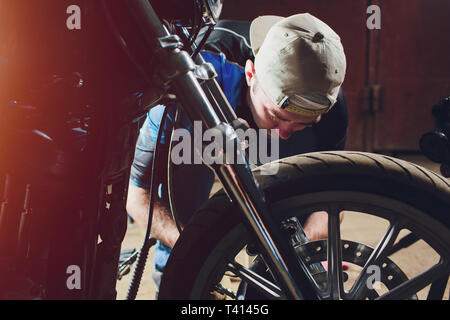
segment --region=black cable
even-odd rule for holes
[[[173,128],[169,145],[168,158],[167,182],[167,189],[168,195],[169,205],[172,215],[172,217],[176,225],[179,232],[182,233],[182,227],[181,223],[177,220],[178,215],[177,215],[174,197],[172,180],[173,178],[173,164],[171,161],[171,156],[173,145],[173,137],[175,129],[179,128],[181,121],[181,111],[178,107],[175,116],[175,122]]]
[[[162,134],[165,124],[169,107],[166,106],[160,122],[160,126],[158,132],[157,140],[156,142],[152,164],[152,172],[150,185],[148,219],[146,232],[144,241],[140,250],[137,260],[136,265],[130,285],[128,291],[126,300],[134,300],[137,294],[145,267],[149,251],[149,250],[156,242],[156,240],[150,237],[151,226],[152,222],[154,201],[154,197],[157,190],[156,185],[157,181],[155,172],[156,165],[159,159],[158,149],[159,150],[158,146],[160,145]]]
[[[210,35],[214,29],[215,25],[210,25],[208,29],[196,49],[192,56],[192,58],[194,61],[196,57],[200,51],[201,50],[208,39]]]
[[[195,41],[202,27],[202,18],[198,13],[199,11],[196,6],[196,8],[194,8],[194,14],[193,23],[192,32],[191,34],[188,42],[189,48],[191,48]],[[197,6],[199,5],[197,2]]]
[[[193,32],[189,41],[189,48],[190,48],[194,45],[196,38],[197,38],[200,31],[202,27],[202,26],[199,25],[193,29]]]

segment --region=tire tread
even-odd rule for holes
[[[422,192],[441,204],[446,208],[450,208],[450,185],[444,178],[433,172],[415,164],[391,157],[369,153],[350,151],[327,151],[293,156],[256,168],[253,173],[260,184],[278,185],[290,179],[313,177],[319,177],[323,175],[338,174],[343,175],[347,174],[362,175],[369,178],[384,179],[388,182],[393,181],[399,182],[406,187],[413,188]],[[220,191],[211,198],[195,215],[181,236],[184,241],[178,241],[175,248],[176,256],[171,256],[165,270],[160,295],[160,299],[186,299],[185,294],[177,292],[181,289],[175,286],[186,279],[185,277],[190,271],[184,269],[182,273],[179,266],[191,265],[195,270],[196,258],[190,255],[195,252],[200,244],[210,250],[214,250],[214,241],[220,239],[220,235],[216,230],[212,230],[211,226],[220,226],[224,228],[232,224],[234,219],[229,215],[237,215],[232,204],[227,200],[224,192]],[[261,168],[274,164],[279,165],[278,175],[269,176],[261,174]],[[449,211],[443,219],[448,219]],[[223,219],[225,214],[228,219]]]

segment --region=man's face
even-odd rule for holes
[[[320,116],[315,116],[311,117],[298,115],[280,108],[268,97],[254,76],[254,67],[253,70],[253,74],[251,77],[247,72],[248,63],[247,62],[246,71],[247,82],[249,86],[247,98],[254,120],[258,127],[262,129],[276,129],[280,138],[285,140],[289,138],[294,132],[302,130],[320,121]],[[250,60],[251,66],[253,65]]]

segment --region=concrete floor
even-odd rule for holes
[[[355,213],[347,212],[341,226],[342,238],[363,243],[374,248],[387,227],[387,222],[381,219]],[[414,276],[425,270],[432,265],[437,262],[438,256],[425,242],[420,241],[411,247],[396,254],[392,259],[398,266],[404,270],[408,277]],[[146,267],[138,294],[136,299],[143,300],[151,300],[155,298],[155,285],[151,277],[153,270],[153,248],[149,255]],[[139,230],[137,226],[129,226],[122,248],[140,248],[145,234],[143,230]],[[397,157],[418,164],[438,173],[439,173],[439,165],[431,162],[421,155],[405,155]],[[118,299],[125,299],[130,280],[131,280],[131,273],[119,281],[117,285]],[[348,272],[350,282],[355,279],[361,269],[355,265],[350,265]],[[419,298],[425,298],[428,290],[427,287],[419,293]],[[446,299],[449,299],[449,285],[448,283],[446,293]],[[228,281],[228,285],[232,287],[238,284]],[[381,292],[383,292],[384,285],[380,284]],[[401,235],[408,233],[402,231]]]

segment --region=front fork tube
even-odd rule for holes
[[[245,163],[243,164],[230,164],[226,163],[213,165],[212,167],[225,189],[231,200],[237,204],[247,224],[257,237],[265,261],[269,266],[271,271],[286,294],[286,298],[297,299],[317,299],[318,297],[313,287],[314,281],[310,275],[306,266],[299,260],[285,257],[296,257],[296,253],[285,236],[281,233],[282,227],[273,218],[264,200],[263,192],[257,185],[250,169],[245,159],[241,158],[237,163]],[[226,134],[228,139],[233,139],[237,148],[240,144],[231,127],[229,127]],[[298,287],[298,283],[302,285],[301,293]],[[226,157],[226,151],[224,151],[224,160]],[[243,158],[243,153],[239,153]]]

